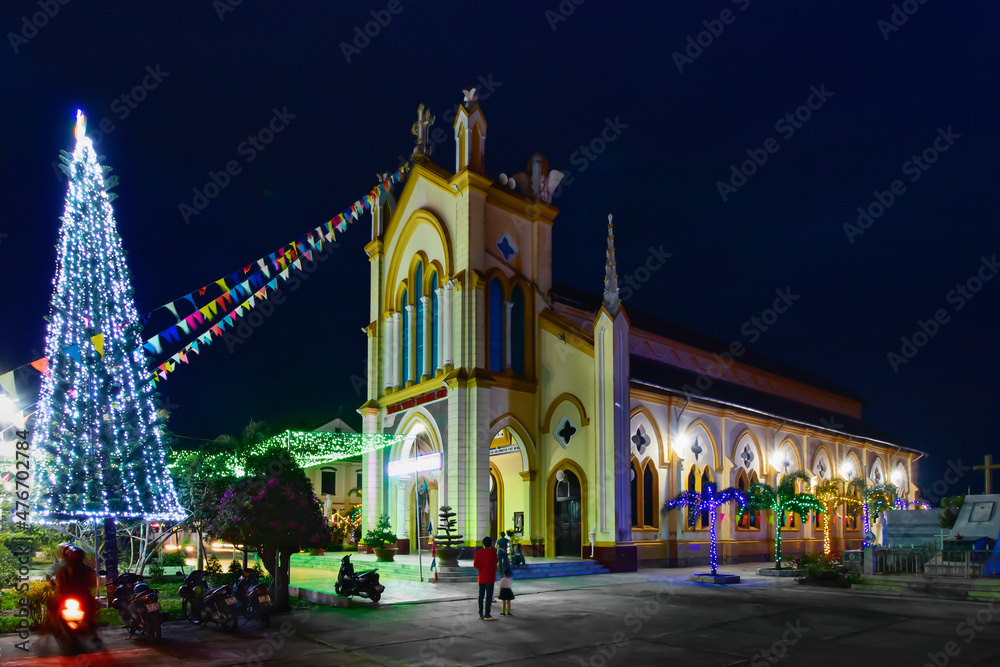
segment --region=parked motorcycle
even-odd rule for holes
[[[379,576],[376,569],[366,570],[356,574],[348,553],[343,558],[335,588],[337,594],[344,597],[358,596],[368,598],[374,602],[378,602],[385,587],[379,584]]]
[[[127,572],[119,575],[110,582],[115,587],[110,606],[118,611],[125,627],[129,630],[129,639],[138,631],[155,641],[161,640],[161,606],[159,602],[159,592],[142,581],[142,575]]]
[[[271,600],[267,586],[260,582],[258,573],[251,569],[244,569],[241,575],[236,581],[235,588],[240,611],[248,621],[254,618],[258,619],[265,628],[270,627]]]
[[[238,603],[232,585],[210,588],[205,578],[207,573],[201,569],[190,572],[178,592],[183,599],[182,612],[185,618],[194,625],[202,625],[211,622],[216,623],[225,630],[235,632],[237,628],[239,615]]]

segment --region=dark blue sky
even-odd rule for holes
[[[71,142],[73,110],[84,107],[94,131],[106,116],[115,127],[98,145],[120,180],[115,208],[142,313],[241,267],[330,218],[374,185],[374,172],[393,169],[413,145],[409,129],[421,101],[441,117],[480,76],[494,88],[482,105],[488,122],[487,169],[492,174],[521,172],[535,150],[574,178],[556,198],[555,278],[595,292],[602,286],[605,215],[615,213],[619,272],[630,276],[659,247],[673,255],[626,304],[825,376],[869,398],[865,419],[933,457],[922,468],[925,487],[941,477],[949,458],[967,465],[992,450],[998,364],[994,343],[1000,280],[988,282],[959,310],[949,291],[969,280],[1000,247],[993,196],[1000,143],[995,117],[997,5],[926,2],[886,39],[877,22],[892,18],[892,3],[850,2],[821,7],[747,0],[694,3],[685,7],[587,1],[557,22],[558,2],[428,3],[401,1],[398,14],[384,14],[389,3],[294,3],[288,7],[246,0],[219,17],[220,2],[187,2],[183,8],[69,2],[35,31],[23,24],[40,10],[37,1],[11,0],[0,10],[0,89],[4,93],[0,209],[3,324],[0,330],[0,372],[41,355],[65,187],[50,165]],[[308,427],[353,411],[365,399],[355,383],[363,376],[368,300],[367,223],[340,236],[341,247],[232,352],[219,342],[160,386],[173,407],[172,429],[180,435],[207,438],[240,429],[250,418]],[[178,208],[232,159],[242,171],[187,225]],[[886,357],[940,308],[949,316],[933,338],[895,373]],[[899,178],[906,190],[852,244],[843,228]],[[801,298],[766,331],[751,341],[742,329],[786,287]],[[239,144],[268,124],[276,108],[295,116],[251,162]],[[915,182],[903,164],[933,145],[940,128],[958,135]],[[374,12],[391,19],[348,63],[342,47]],[[718,187],[749,155],[768,158],[725,202]],[[609,118],[621,131],[592,161],[579,150],[599,137]],[[677,57],[701,31],[718,33],[678,72]],[[981,489],[982,475],[967,472],[948,492]],[[797,128],[780,120],[811,100],[814,108]],[[145,81],[150,89],[132,109],[120,97]],[[453,143],[440,145],[436,161],[453,169]]]

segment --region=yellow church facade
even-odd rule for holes
[[[773,484],[784,471],[804,470],[817,481],[865,474],[873,483],[893,481],[908,499],[915,499],[919,452],[901,446],[860,419],[863,399],[827,381],[752,353],[738,343],[725,344],[620,304],[612,224],[608,223],[606,267],[604,295],[592,295],[552,281],[553,228],[559,210],[550,203],[561,176],[536,153],[524,173],[489,177],[485,167],[487,125],[473,91],[469,91],[453,122],[455,150],[452,172],[430,160],[428,129],[435,119],[421,106],[413,168],[401,190],[372,205],[368,338],[368,396],[361,409],[364,432],[401,435],[397,445],[363,456],[363,510],[366,529],[387,513],[403,553],[424,547],[438,530],[440,506],[452,507],[466,546],[513,529],[525,555],[597,559],[614,571],[631,571],[642,565],[681,565],[708,561],[708,519],[699,515],[693,528],[680,512],[660,513],[664,502],[683,490],[699,490],[705,485],[746,488],[756,480]],[[720,508],[719,550],[722,560],[764,560],[773,549],[774,519],[756,514],[739,519],[732,508]],[[785,553],[821,550],[823,537],[818,522],[793,516],[785,519],[782,542]],[[834,549],[861,545],[861,523],[850,517],[834,523]]]

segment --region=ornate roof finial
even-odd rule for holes
[[[464,101],[463,103],[466,108],[469,108],[478,104],[479,99],[475,87],[467,89],[463,89]]]
[[[418,108],[418,121],[412,125],[412,134],[417,137],[416,143],[412,155],[413,161],[420,161],[428,159],[432,152],[433,146],[429,141],[429,128],[435,121],[434,115],[421,103]]]
[[[614,245],[613,225],[612,222],[613,216],[609,213],[608,220],[608,230],[605,275],[604,297],[603,306],[614,316],[622,306],[619,297],[618,277],[616,270],[616,263]]]

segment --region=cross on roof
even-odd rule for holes
[[[984,458],[984,465],[978,466],[974,466],[974,470],[983,470],[985,477],[985,494],[991,494],[991,470],[1000,470],[1000,464],[992,464],[992,456],[987,454]]]

